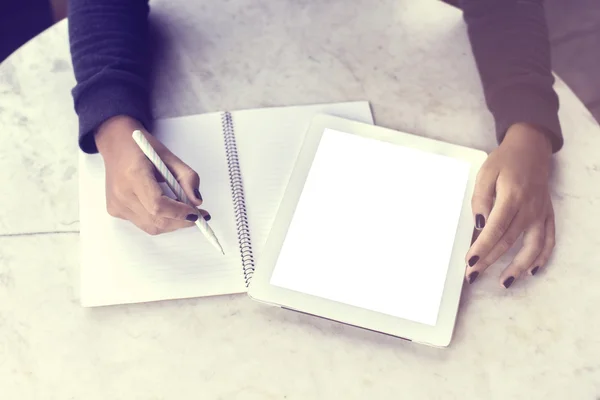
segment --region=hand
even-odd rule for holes
[[[95,136],[97,147],[104,160],[106,173],[106,191],[107,211],[112,216],[130,221],[151,236],[191,226],[200,216],[210,220],[208,213],[167,197],[163,192],[158,182],[164,180],[132,138],[132,132],[137,129],[142,131],[155,150],[168,167],[182,187],[192,203],[198,207],[203,203],[199,190],[199,175],[173,154],[160,142],[146,131],[139,122],[128,117],[120,116],[108,120],[100,126]]]
[[[516,124],[510,127],[501,145],[491,153],[478,174],[472,201],[472,207],[476,223],[476,228],[481,230],[479,235],[466,255],[467,268],[466,275],[467,280],[470,284],[489,266],[512,247],[521,234],[523,234],[523,245],[511,263],[500,275],[500,282],[506,289],[526,271],[532,276],[547,263],[555,244],[555,224],[549,189],[550,160],[552,155],[552,145],[547,135],[532,125],[526,124]]]

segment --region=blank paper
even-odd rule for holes
[[[441,299],[467,183],[470,165],[466,162],[368,138],[328,129],[324,131],[270,282],[277,286],[429,325],[436,324]]]

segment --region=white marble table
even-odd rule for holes
[[[76,121],[69,92],[74,83],[69,59],[66,21],[32,40],[0,66],[0,362],[0,398],[9,400],[42,399],[373,399],[600,399],[600,251],[600,128],[574,94],[559,80],[556,85],[561,101],[560,115],[567,144],[556,157],[553,191],[558,226],[556,250],[550,266],[536,277],[518,281],[510,290],[499,289],[496,276],[509,258],[505,258],[464,292],[454,340],[449,349],[439,350],[257,304],[240,295],[82,310],[78,302],[78,222]],[[371,101],[377,124],[487,150],[495,146],[492,119],[487,113],[460,12],[433,0],[329,1],[278,1],[193,2],[160,0],[153,2],[152,20],[159,29],[155,116],[162,117],[226,109],[367,99]]]

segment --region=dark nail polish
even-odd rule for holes
[[[503,286],[507,289],[511,286],[515,279],[515,278],[511,276],[504,281]]]
[[[479,273],[476,271],[475,271],[469,275],[468,276],[468,280],[469,284],[471,284],[475,281],[478,276]]]
[[[484,228],[485,224],[485,219],[483,215],[481,214],[477,214],[476,217],[476,229],[480,230]]]
[[[538,271],[539,270],[539,266],[534,267],[531,271],[531,275],[535,275]]]
[[[198,220],[198,215],[194,214],[189,214],[188,216],[187,214],[186,220],[191,221],[189,222],[194,222]]]
[[[469,259],[468,263],[470,267],[473,267],[479,260],[479,256],[473,256]]]
[[[210,214],[207,213],[204,217],[205,221],[207,221],[207,222],[211,220],[211,218],[212,218]]]
[[[194,195],[201,201],[203,201],[203,199],[198,189],[194,189]]]

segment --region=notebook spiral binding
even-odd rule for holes
[[[244,277],[246,287],[248,287],[252,278],[255,268],[255,264],[251,241],[242,179],[235,136],[234,124],[232,116],[230,112],[223,112],[221,117],[230,182],[233,202],[235,210],[235,218]]]

